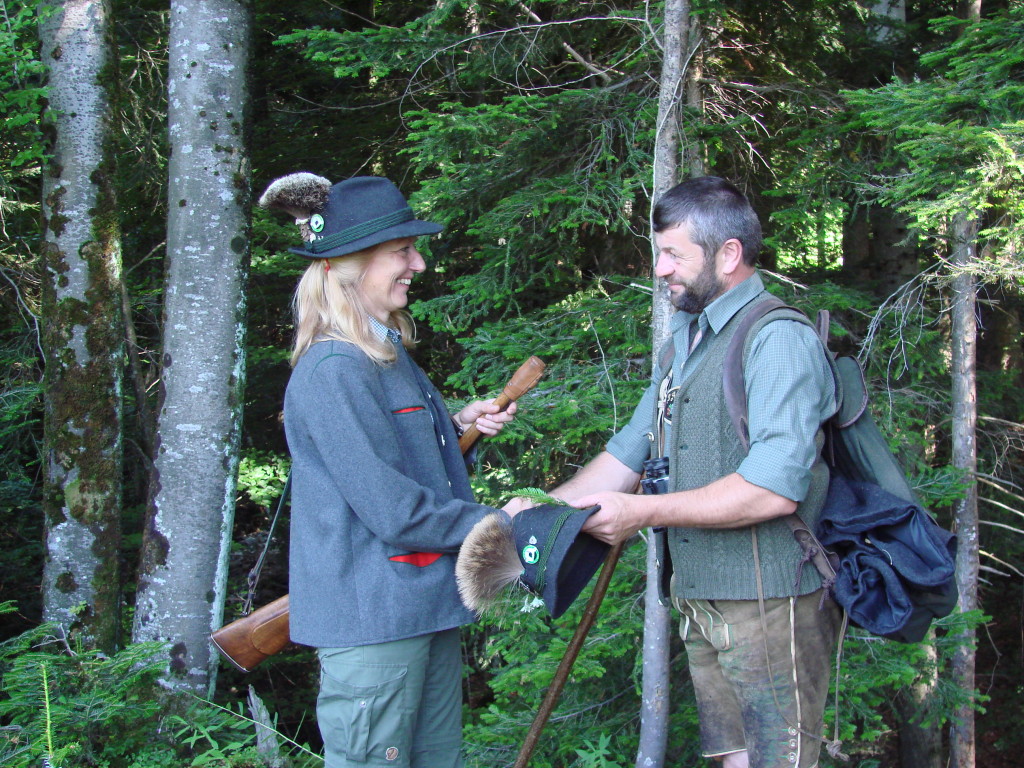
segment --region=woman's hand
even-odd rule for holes
[[[512,401],[503,412],[494,402],[481,400],[469,404],[454,416],[455,423],[464,431],[474,424],[481,434],[491,436],[496,435],[509,422],[513,420],[517,407],[517,403]]]
[[[507,502],[502,508],[512,518],[521,511],[532,508],[538,504],[531,499],[524,497],[514,497]]]

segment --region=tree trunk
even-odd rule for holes
[[[937,652],[934,643],[934,630],[930,630],[927,642],[923,647],[927,657],[917,682],[896,694],[895,706],[899,719],[898,731],[899,741],[899,768],[940,768],[942,757],[941,732],[938,725],[923,722],[923,713],[928,711],[930,701],[935,698],[938,681],[938,667]]]
[[[687,42],[687,28],[689,17],[689,0],[666,0],[663,44],[664,57],[659,90],[659,103],[654,152],[652,207],[663,194],[679,182],[680,131],[679,108],[684,86],[684,58]],[[652,330],[655,355],[669,335],[669,324],[673,311],[667,287],[655,278],[653,282],[654,289]],[[653,229],[652,225],[652,258],[656,260],[657,254],[653,250]]]
[[[687,1],[685,35],[684,54],[686,104],[691,114],[700,115],[703,122],[704,105],[703,90],[701,83],[704,73],[704,47],[701,37],[701,25],[699,16],[689,16],[689,4]],[[702,143],[689,136],[683,148],[684,164],[691,178],[707,175],[706,152]]]
[[[644,638],[643,643],[641,721],[638,751],[635,762],[636,768],[661,768],[665,762],[669,717],[669,679],[670,612],[658,599],[658,573],[654,531],[649,529],[647,537]],[[666,0],[663,40],[663,67],[661,75],[653,174],[652,209],[658,198],[677,183],[680,151],[679,106],[683,85],[689,4],[689,0]],[[673,312],[666,285],[654,276],[652,306],[652,351],[655,356],[669,336],[669,321]],[[655,248],[652,259],[658,259]]]
[[[876,24],[872,26],[871,36],[878,42],[886,42],[893,37],[892,24],[903,26],[906,22],[906,0],[873,0],[870,11],[877,17]],[[877,23],[884,19],[880,26]]]
[[[108,4],[102,0],[64,0],[39,24],[43,59],[50,66],[48,125],[52,138],[52,157],[43,176],[45,391],[45,558],[42,589],[44,619],[58,623],[89,646],[112,652],[117,645],[120,622],[120,577],[118,563],[122,485],[122,363],[124,339],[121,305],[121,256],[117,212],[111,188],[113,170],[111,97],[105,84],[115,82]]]
[[[958,545],[956,571],[960,610],[966,612],[978,608],[979,542],[976,472],[977,466],[976,429],[977,413],[976,380],[976,309],[977,291],[972,266],[975,256],[976,220],[961,214],[953,223],[951,260],[954,271],[952,309],[952,463],[965,474],[969,485],[956,511],[955,524]],[[950,731],[950,765],[954,768],[973,768],[975,760],[974,710],[969,704],[956,711]],[[972,629],[963,636],[963,644],[954,654],[952,672],[954,680],[973,697],[975,685],[976,634]]]
[[[207,636],[221,623],[235,498],[244,375],[244,286],[248,268],[250,171],[244,131],[248,109],[246,74],[251,36],[251,5],[244,0],[175,0],[172,4],[169,40],[168,114],[171,155],[169,166],[168,267],[164,308],[162,395],[154,472],[140,570],[133,639],[164,641],[169,647],[169,670],[164,685],[206,693],[212,690],[217,660]]]

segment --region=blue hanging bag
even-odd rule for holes
[[[830,469],[829,491],[815,531],[811,531],[796,514],[785,518],[808,557],[814,563],[837,603],[845,610],[853,623],[875,635],[906,643],[921,642],[934,619],[944,617],[954,609],[958,596],[955,578],[956,537],[938,525],[920,503],[868,410],[869,396],[860,364],[852,357],[834,358],[828,347],[828,312],[820,311],[816,326],[801,312],[774,298],[761,302],[743,318],[727,353],[723,378],[730,416],[744,447],[749,447],[743,367],[753,326],[770,313],[814,326],[832,363],[841,397],[840,410],[824,425],[826,440],[822,455]]]

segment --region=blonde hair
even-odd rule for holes
[[[295,321],[295,337],[290,362],[293,368],[315,342],[324,339],[334,339],[352,343],[368,355],[378,366],[393,363],[397,355],[392,344],[379,338],[370,327],[368,316],[359,289],[367,267],[379,245],[358,252],[329,259],[316,259],[309,266],[298,283],[293,299],[293,309]],[[399,310],[391,313],[386,324],[401,331],[403,344],[407,349],[415,346],[415,326],[408,312]]]

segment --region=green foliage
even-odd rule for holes
[[[556,506],[564,504],[563,501],[538,488],[520,488],[513,491],[514,496],[522,498],[528,499],[536,504],[548,504]]]
[[[42,392],[41,376],[32,343],[36,340],[30,334],[33,329],[23,327],[0,332],[0,479],[0,510],[24,508],[29,495],[27,491],[31,484],[30,476],[35,464],[36,439],[41,430],[41,411],[40,407]]]
[[[448,384],[477,396],[500,390],[515,368],[531,355],[538,355],[547,365],[545,374],[533,391],[521,399],[518,417],[499,435],[481,443],[481,467],[487,469],[475,478],[476,487],[484,499],[496,500],[516,488],[526,486],[549,487],[573,472],[573,468],[598,452],[615,431],[625,423],[650,380],[649,293],[628,286],[626,278],[599,280],[558,302],[527,315],[482,324],[473,336],[462,340],[467,353],[461,370],[451,376]]]
[[[925,681],[934,681],[933,692],[917,715],[922,726],[949,724],[954,712],[966,705],[983,712],[987,696],[977,691],[967,693],[942,671],[948,669],[966,628],[976,628],[990,618],[977,611],[964,614],[956,613],[935,622],[933,632],[921,644],[902,644],[869,635],[858,629],[849,629],[845,643],[839,682],[840,737],[844,750],[861,760],[881,756],[888,739],[893,735],[892,711],[897,696]],[[826,714],[826,733],[833,734],[835,715],[833,686]],[[827,761],[824,765],[843,765],[836,761]]]
[[[238,491],[247,495],[254,503],[267,508],[275,505],[283,492],[290,469],[290,462],[285,457],[262,451],[245,450],[239,464]]]
[[[56,634],[54,625],[43,625],[0,644],[0,722],[4,723],[0,752],[0,762],[13,768],[36,768],[44,756],[61,768],[177,768],[181,766],[228,768],[259,768],[265,763],[255,750],[255,732],[252,720],[242,714],[239,703],[235,711],[187,695],[163,693],[156,682],[164,668],[160,643],[133,644],[111,656],[70,646]],[[322,764],[319,758],[288,739],[295,767]],[[0,612],[12,610],[11,604],[0,605]]]
[[[893,149],[905,167],[879,179],[878,197],[908,213],[923,234],[943,239],[951,218],[960,215],[972,218],[984,216],[985,224],[978,237],[994,264],[978,264],[982,274],[1022,276],[1019,254],[1024,244],[1020,222],[1024,216],[1024,59],[1019,42],[1024,31],[1024,7],[1016,3],[1004,11],[971,24],[947,17],[933,22],[936,29],[947,32],[962,26],[961,34],[947,46],[922,57],[922,63],[931,70],[929,77],[909,82],[895,82],[882,88],[847,92],[846,97],[858,111],[863,125],[876,134],[892,137]]]
[[[0,586],[0,597],[34,595],[41,577],[41,520],[38,514],[39,441],[42,429],[42,384],[39,308],[39,283],[35,262],[41,165],[48,156],[40,124],[40,114],[46,93],[43,83],[45,69],[40,59],[37,28],[39,15],[48,13],[43,4],[30,0],[4,3],[0,22],[0,532]],[[39,611],[33,600],[26,600],[21,614],[11,616],[0,638],[16,632]]]
[[[486,318],[503,318],[546,305],[585,285],[593,269],[587,263],[641,226],[643,184],[649,174],[647,153],[641,149],[649,139],[641,115],[648,105],[644,98],[599,91],[571,90],[544,96],[535,94],[508,96],[499,104],[471,105],[444,103],[434,109],[409,112],[411,154],[416,168],[427,179],[416,196],[416,201],[457,235],[443,248],[432,248],[437,265],[447,281],[448,294],[415,304],[417,318],[427,320],[434,329],[460,333]],[[560,146],[557,158],[535,157],[536,146]],[[635,257],[634,266],[646,266],[646,259]]]
[[[618,768],[629,765],[631,761],[621,762],[611,759],[614,753],[610,750],[611,738],[607,733],[600,733],[595,744],[590,738],[584,741],[584,748],[575,750],[581,761],[580,768]]]
[[[610,754],[634,756],[637,747],[636,722],[639,699],[636,648],[640,645],[643,615],[638,599],[643,580],[644,558],[643,546],[626,549],[613,576],[598,617],[574,665],[568,681],[530,764],[538,768],[620,764],[599,762]],[[562,617],[553,621],[536,598],[522,591],[508,598],[488,618],[488,624],[472,627],[466,632],[471,678],[485,679],[489,702],[468,712],[464,733],[469,766],[511,764],[582,616],[592,585]],[[592,746],[579,750],[589,740]]]
[[[32,0],[4,4],[3,22],[0,26],[0,214],[17,207],[35,207],[35,201],[28,202],[19,201],[13,186],[19,178],[38,175],[42,163],[46,157],[39,120],[42,102],[47,92],[41,81],[45,70],[39,56],[38,42],[34,33],[38,22],[37,11],[47,12],[45,4]]]
[[[168,723],[174,737],[196,754],[190,765],[197,768],[211,766],[236,766],[259,765],[259,761],[254,749],[247,749],[254,740],[254,734],[250,732],[250,725],[243,716],[227,711],[216,718],[216,722],[207,723],[199,722],[176,715],[169,718]]]
[[[45,69],[39,58],[37,34],[37,12],[47,13],[35,0],[5,4],[0,31],[0,236],[0,311],[4,320],[0,334],[0,477],[3,483],[19,484],[27,478],[26,467],[34,452],[32,441],[40,423],[39,405],[41,379],[36,360],[39,353],[38,290],[30,265],[34,240],[21,225],[34,225],[38,202],[38,179],[42,162],[46,157],[39,118],[46,91],[42,84]],[[4,507],[3,494],[0,490],[0,508]]]
[[[152,659],[156,646],[134,646],[111,657],[98,652],[70,648],[53,634],[55,626],[43,625],[0,645],[0,670],[2,674],[0,717],[17,731],[17,743],[28,747],[23,760],[15,765],[34,765],[45,752],[52,754],[76,744],[74,759],[78,765],[101,765],[115,756],[141,750],[153,736],[141,724],[155,721],[162,709],[153,691],[161,665]]]

